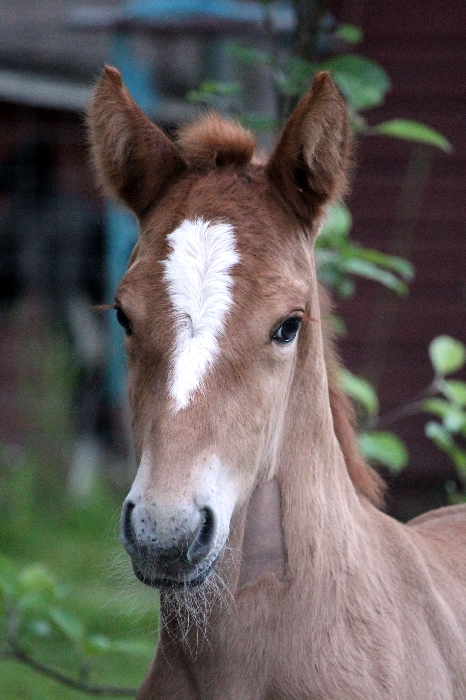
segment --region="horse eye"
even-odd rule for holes
[[[296,336],[300,326],[302,318],[297,317],[290,317],[279,327],[272,337],[272,340],[282,343],[289,343],[294,340]]]
[[[116,307],[116,317],[118,322],[122,327],[124,331],[127,336],[131,336],[132,330],[131,323],[129,319],[124,313],[120,307]]]

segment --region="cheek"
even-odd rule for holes
[[[246,411],[253,420],[266,418],[277,399],[282,401],[288,390],[289,382],[295,367],[296,355],[294,342],[292,347],[278,348],[271,344],[262,348],[257,352],[255,357],[246,358],[238,375],[235,394],[242,412]]]
[[[216,440],[229,463],[234,463],[234,455],[241,456],[237,463],[240,470],[253,470],[262,459],[270,433],[274,431],[286,404],[294,362],[295,353],[291,353],[288,357],[277,357],[268,352],[263,354],[259,361],[251,361],[249,366],[243,368],[240,377],[218,372],[218,381],[223,382],[224,388],[218,391],[219,400],[209,408],[209,400],[206,401],[206,410],[210,411],[216,422]]]
[[[153,426],[157,424],[158,418],[166,406],[166,386],[168,369],[156,358],[136,358],[134,353],[132,358],[128,358],[128,392],[135,448],[152,430]]]

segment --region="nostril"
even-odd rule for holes
[[[198,535],[197,539],[200,546],[205,547],[209,546],[213,536],[214,530],[214,515],[212,510],[208,506],[204,510],[205,518],[204,523],[201,528]]]
[[[204,521],[201,526],[195,539],[190,546],[186,555],[188,562],[192,564],[206,557],[210,550],[215,530],[215,519],[214,512],[208,506],[201,511],[204,517]]]
[[[135,504],[130,501],[128,501],[124,504],[121,519],[121,540],[126,549],[133,551],[136,549],[136,543],[134,530],[132,524],[131,519]]]

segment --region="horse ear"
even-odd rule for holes
[[[267,166],[268,177],[278,188],[300,217],[307,221],[311,215],[321,212],[322,205],[343,195],[346,188],[346,175],[349,161],[350,135],[345,103],[339,94],[328,72],[320,72],[315,76],[310,93],[303,98],[289,119]]]
[[[89,108],[89,120],[91,148],[98,175],[102,183],[111,193],[121,200],[140,217],[155,200],[168,180],[180,172],[185,168],[185,164],[172,141],[146,117],[134,101],[123,84],[121,74],[115,68],[107,66],[95,89]]]

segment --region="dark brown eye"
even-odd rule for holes
[[[122,310],[121,307],[116,307],[116,317],[118,322],[122,327],[124,331],[127,336],[131,336],[132,332],[132,328],[131,323],[129,319]]]
[[[277,329],[271,339],[280,343],[289,343],[293,341],[297,334],[302,320],[300,317],[290,317]]]

